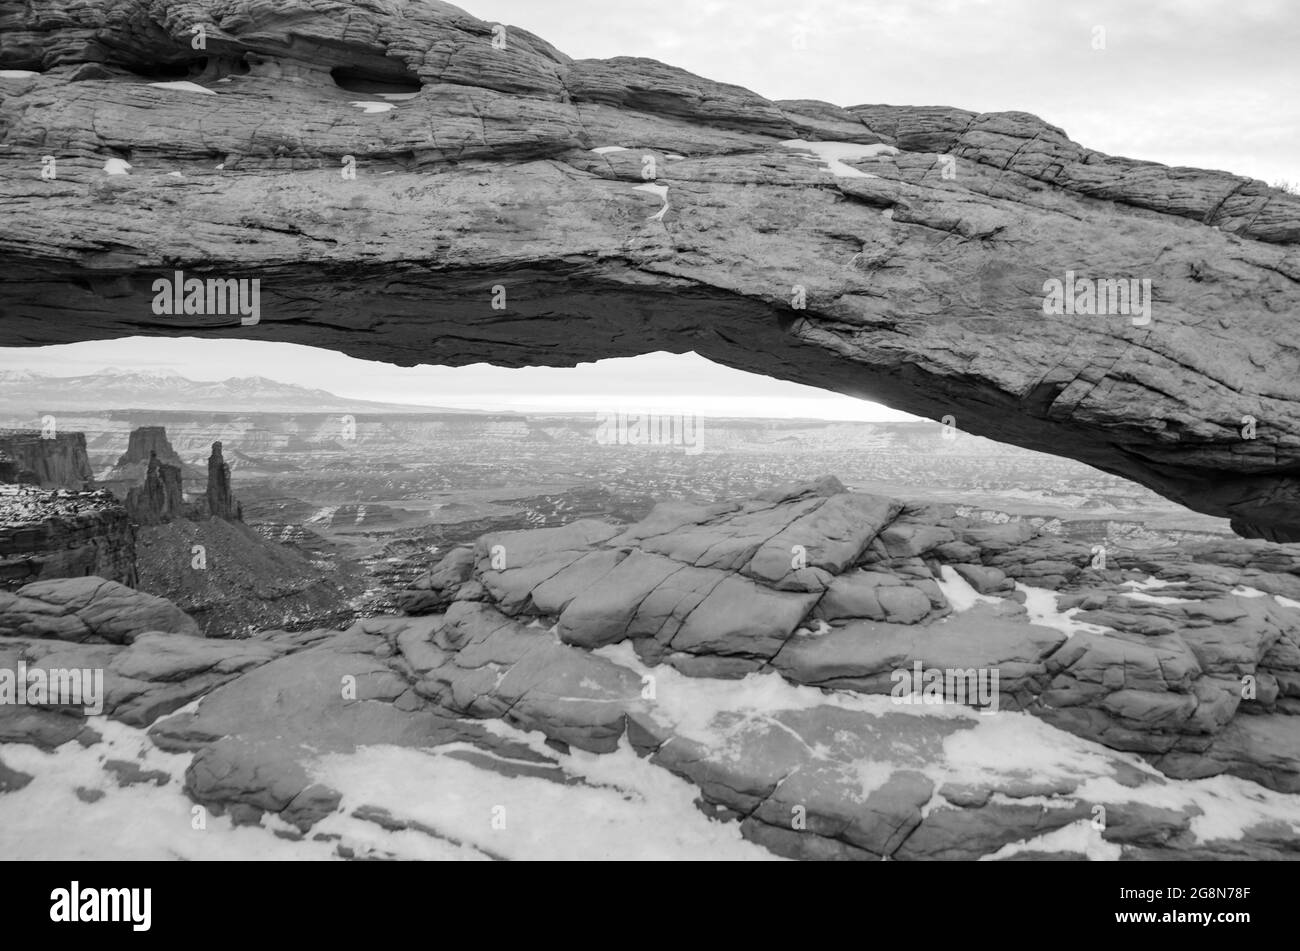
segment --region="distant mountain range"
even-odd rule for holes
[[[0,370],[0,412],[24,414],[46,411],[125,409],[220,411],[240,412],[419,413],[449,412],[475,414],[479,411],[365,401],[341,397],[327,391],[283,383],[262,376],[234,377],[221,381],[193,381],[169,370],[130,370],[107,368],[91,374],[79,376],[53,376],[26,370]]]

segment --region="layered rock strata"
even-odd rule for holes
[[[1300,198],[1228,172],[1169,167],[1096,153],[1034,115],[929,107],[777,101],[646,59],[575,60],[529,32],[480,20],[439,0],[317,4],[314,0],[35,0],[0,11],[0,94],[0,247],[7,262],[0,295],[8,341],[33,345],[156,333],[292,341],[397,363],[560,365],[656,350],[693,351],[727,365],[865,397],[1008,443],[1075,458],[1142,483],[1201,512],[1229,517],[1241,535],[1299,540],[1300,352],[1292,345],[1292,316],[1300,303]]]
[[[136,533],[129,513],[111,495],[102,491],[79,492],[0,485],[0,589],[10,589],[44,579],[93,575],[130,586],[136,583]]]

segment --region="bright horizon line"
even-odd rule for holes
[[[658,351],[631,357],[610,358],[569,367],[501,367],[480,363],[457,367],[426,365],[402,367],[302,345],[263,341],[157,337],[134,337],[32,348],[0,348],[0,370],[26,371],[56,379],[95,375],[112,370],[131,372],[167,371],[195,383],[216,383],[259,377],[281,384],[325,391],[340,399],[478,412],[559,413],[617,412],[699,416],[707,418],[802,419],[832,422],[921,422],[921,418],[870,401],[723,366],[694,353],[674,354]]]

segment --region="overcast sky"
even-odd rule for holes
[[[645,55],[714,79],[739,84],[772,99],[813,98],[845,105],[872,103],[955,106],[976,111],[1020,110],[1038,114],[1084,145],[1114,154],[1178,165],[1215,168],[1266,180],[1300,181],[1300,0],[805,0],[664,0],[594,4],[589,0],[485,0],[461,4],[477,17],[527,28],[576,58]],[[419,367],[406,370],[280,344],[152,339],[47,348],[39,352],[0,348],[0,366],[73,376],[107,366],[169,369],[198,380],[258,374],[358,398],[481,408],[593,409],[617,401],[715,415],[809,416],[873,419],[904,417],[871,404],[709,365],[698,358],[658,354],[565,370]]]
[[[1300,4],[1294,0],[780,0],[653,0],[593,5],[589,0],[483,0],[463,6],[481,19],[524,26],[573,57],[649,56],[716,80],[737,83],[771,99],[813,98],[841,104],[949,105],[976,111],[1027,111],[1063,128],[1076,142],[1108,153],[1178,165],[1220,169],[1269,181],[1300,181]],[[1094,49],[1094,28],[1104,27],[1105,49]],[[806,37],[805,50],[793,46],[797,29]]]

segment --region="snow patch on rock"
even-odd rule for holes
[[[168,82],[159,82],[147,84],[151,87],[186,92],[191,92],[209,95],[216,95],[215,91],[195,83],[187,81],[170,81]]]
[[[1064,612],[1059,611],[1057,604],[1057,593],[1051,590],[1036,588],[1018,583],[1015,588],[1024,593],[1026,598],[1025,605],[1031,623],[1053,628],[1071,636],[1076,633],[1105,633],[1108,629],[1101,626],[1074,620],[1073,616],[1082,609],[1076,607]]]
[[[634,186],[634,190],[647,192],[655,195],[663,200],[663,207],[654,215],[646,219],[649,220],[661,220],[669,209],[668,194],[668,186],[664,185],[650,184],[643,184],[645,185]]]
[[[965,611],[980,603],[998,603],[1001,599],[979,593],[950,566],[944,565],[941,569],[941,576],[935,581],[955,614]]]
[[[1255,588],[1246,586],[1239,585],[1232,589],[1230,593],[1236,596],[1246,598],[1256,598],[1266,596],[1265,592]]]
[[[793,149],[812,152],[814,157],[803,156],[806,160],[823,164],[826,170],[838,177],[876,178],[877,176],[865,172],[844,163],[887,155],[898,154],[898,148],[882,144],[865,145],[861,144],[836,142],[810,142],[800,139],[780,142],[782,146]]]
[[[742,838],[738,824],[712,821],[693,804],[699,793],[694,785],[637,756],[626,739],[615,752],[601,755],[574,750],[560,758],[565,772],[580,781],[566,785],[537,776],[504,776],[457,758],[458,750],[483,755],[475,748],[459,743],[428,750],[389,746],[362,747],[352,754],[329,754],[311,768],[315,780],[342,792],[342,810],[319,823],[313,833],[344,833],[348,815],[367,804],[446,836],[445,841],[410,831],[393,834],[391,850],[402,856],[421,857],[416,847],[463,853],[457,857],[486,857],[491,853],[515,860],[589,860],[598,855],[607,860],[776,860],[776,856]]]
[[[979,857],[981,861],[1002,860],[1023,852],[1032,852],[1081,854],[1094,861],[1115,861],[1122,857],[1122,848],[1117,844],[1104,840],[1100,831],[1095,828],[1090,820],[1082,819],[1063,827],[1033,838],[1009,844],[990,854]]]

